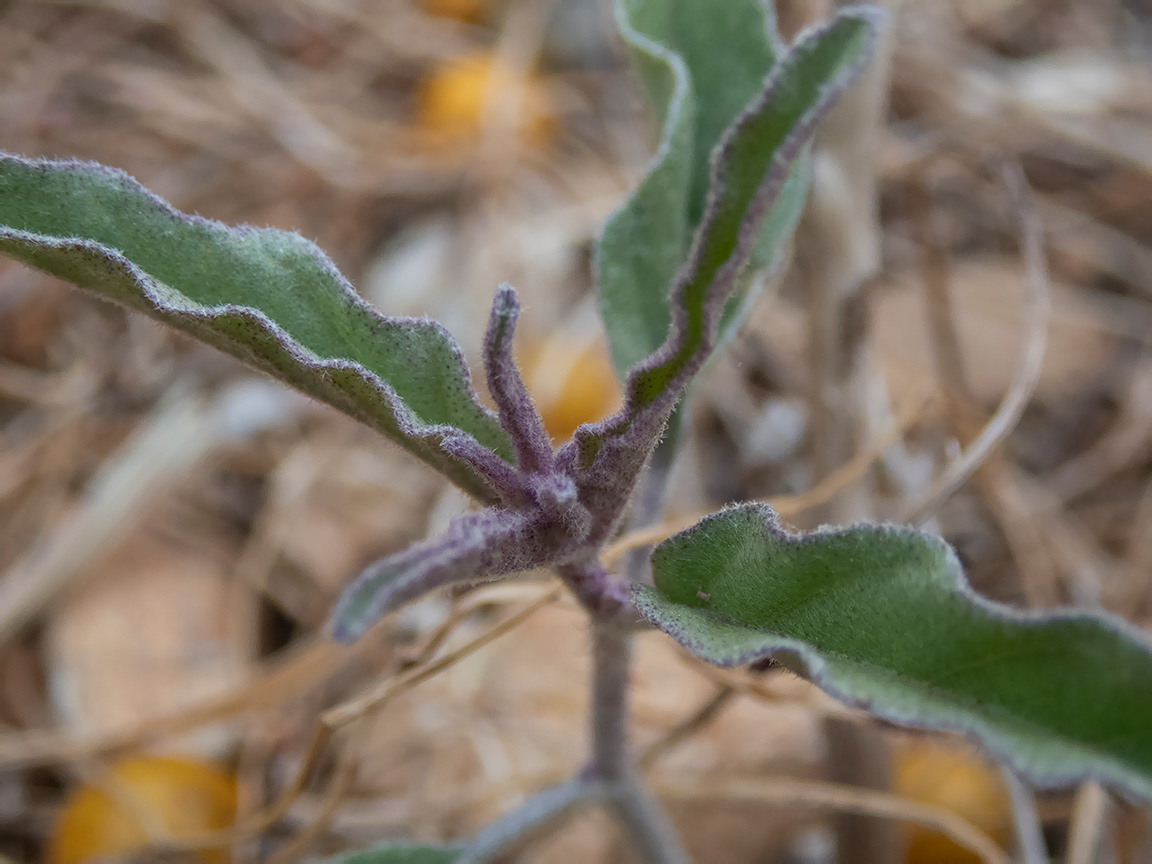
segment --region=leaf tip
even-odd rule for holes
[[[498,287],[493,299],[493,314],[511,318],[517,317],[520,310],[517,291],[512,285],[506,282],[501,282]]]

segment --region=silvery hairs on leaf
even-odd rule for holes
[[[353,641],[382,616],[431,591],[455,584],[472,584],[551,564],[564,564],[586,556],[591,517],[578,498],[573,479],[555,470],[552,446],[513,361],[512,343],[519,307],[514,290],[505,284],[496,293],[486,338],[485,369],[501,422],[513,442],[519,466],[515,469],[468,437],[448,438],[445,450],[472,468],[500,497],[503,503],[455,519],[443,534],[373,563],[344,591],[331,616],[331,632],[338,641]]]
[[[460,349],[442,326],[430,320],[386,317],[369,308],[321,250],[299,235],[270,228],[234,227],[180,212],[120,171],[88,162],[39,160],[0,153],[0,252],[180,329],[371,426],[483,500],[497,500],[484,478],[445,450],[445,441],[466,435],[501,459],[513,458],[511,443],[494,416],[479,403]]]
[[[576,498],[572,481],[558,475],[537,475],[530,492],[538,502],[521,511],[492,506],[457,518],[442,534],[370,564],[343,593],[330,616],[330,631],[335,640],[352,642],[383,616],[430,592],[453,585],[471,585],[550,565],[565,565],[587,558],[588,517]]]
[[[559,455],[559,464],[576,479],[581,500],[594,516],[593,537],[600,541],[610,535],[643,468],[684,390],[715,348],[722,315],[758,243],[763,226],[814,128],[870,57],[882,16],[877,10],[852,8],[804,32],[775,68],[760,93],[722,137],[714,152],[707,208],[695,235],[688,259],[679,270],[671,294],[672,322],[664,344],[629,372],[624,406],[617,414],[599,423],[582,425]]]
[[[761,89],[783,48],[776,29],[774,7],[759,0],[727,0],[720,15],[713,4],[696,0],[616,0],[615,13],[619,30],[660,125],[660,142],[642,180],[622,206],[609,217],[596,245],[595,264],[599,301],[617,374],[624,381],[630,368],[661,346],[670,324],[668,292],[706,207],[711,154],[720,137]],[[796,167],[792,192],[779,198],[758,247],[756,267],[771,264],[781,239],[790,233],[803,205],[805,173]]]
[[[953,551],[943,540],[911,528],[867,524],[794,534],[783,529],[768,506],[751,502],[720,511],[656,547],[652,559],[655,587],[632,586],[638,613],[698,657],[718,665],[733,666],[773,657],[845,703],[897,724],[966,733],[1040,786],[1066,786],[1086,778],[1101,780],[1152,800],[1152,651],[1145,636],[1114,616],[1070,610],[1041,613],[1019,611],[978,596],[969,586]]]
[[[545,550],[533,549],[533,524],[524,514],[504,509],[486,508],[455,519],[443,534],[424,542],[416,544],[372,564],[345,590],[333,610],[330,627],[333,638],[343,642],[352,642],[384,615],[434,590],[453,584],[481,582],[532,567],[536,558],[543,557]]]
[[[501,424],[513,443],[517,456],[517,465],[523,473],[547,473],[553,469],[554,455],[550,437],[521,377],[513,355],[513,336],[520,309],[516,293],[510,285],[502,284],[496,293],[485,341],[485,369],[490,392],[497,407]]]
[[[761,227],[815,125],[867,60],[878,25],[877,12],[850,9],[824,25],[807,31],[777,67],[761,93],[723,137],[713,160],[708,208],[672,292],[674,315],[666,343],[631,372],[624,408],[609,420],[578,428],[572,441],[555,455],[513,361],[510,348],[518,309],[513,290],[504,285],[496,295],[486,340],[486,369],[503,428],[514,444],[519,472],[485,464],[485,454],[452,440],[447,448],[490,484],[508,509],[492,509],[457,521],[446,535],[371,565],[344,595],[332,619],[335,636],[351,640],[384,613],[437,587],[495,578],[542,565],[573,565],[565,579],[577,591],[588,581],[590,601],[606,583],[588,563],[588,554],[608,539],[678,399],[714,348],[724,308],[757,243]]]

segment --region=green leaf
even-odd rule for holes
[[[725,131],[761,89],[781,50],[772,4],[754,0],[726,0],[723,14],[717,14],[714,4],[700,0],[616,0],[617,24],[653,105],[661,130],[661,141],[647,173],[626,203],[608,219],[597,247],[597,271],[601,308],[617,373],[623,381],[629,369],[664,343],[670,322],[668,296],[676,272],[686,257],[693,232],[703,217],[709,184],[709,164],[715,146]],[[798,165],[762,231],[754,262],[758,267],[771,264],[781,243],[792,232],[803,204],[807,175]]]
[[[0,154],[0,253],[41,269],[182,330],[367,423],[485,500],[495,497],[478,475],[442,449],[443,438],[464,431],[507,460],[511,455],[510,443],[495,417],[478,403],[459,347],[440,326],[429,320],[386,318],[367,306],[318,247],[294,233],[243,226],[235,228],[178,212],[123,173],[91,162],[34,160]]]
[[[759,95],[721,137],[711,167],[711,183],[707,206],[687,260],[678,272],[671,297],[673,320],[665,343],[629,372],[624,408],[604,422],[580,426],[558,459],[575,461],[583,503],[611,526],[630,493],[636,478],[662,435],[673,408],[717,346],[727,305],[737,289],[764,225],[782,191],[788,188],[790,173],[818,123],[868,61],[883,15],[875,8],[861,7],[844,10],[827,23],[809,29],[781,59]]]
[[[806,31],[778,66],[763,90],[717,145],[707,209],[693,241],[692,253],[678,274],[671,302],[681,320],[675,321],[664,349],[675,348],[669,357],[663,349],[629,380],[629,393],[639,407],[659,399],[685,369],[698,367],[702,354],[714,350],[719,321],[712,321],[714,305],[727,302],[754,249],[765,219],[789,185],[788,173],[820,120],[870,57],[880,19],[874,10],[846,10],[830,21]]]
[[[367,849],[339,854],[327,859],[325,864],[453,864],[459,857],[459,850],[441,847],[422,845],[403,845],[387,844]]]
[[[1152,651],[1144,636],[1116,617],[1073,610],[1028,614],[978,597],[967,584],[953,550],[938,538],[905,527],[865,525],[795,534],[782,530],[772,509],[754,502],[719,512],[659,545],[652,556],[655,587],[636,586],[634,599],[640,614],[700,658],[728,667],[772,656],[845,703],[898,724],[967,733],[1042,786],[1060,786],[1088,777],[1118,785],[1152,800]]]

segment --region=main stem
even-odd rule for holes
[[[628,755],[629,676],[632,644],[630,635],[622,628],[593,620],[591,636],[592,646],[591,730],[592,740],[592,767],[597,779],[614,784],[631,773]]]
[[[619,625],[593,619],[592,628],[592,673],[591,704],[592,770],[596,778],[605,784],[607,791],[607,805],[646,864],[691,864],[691,860],[681,845],[674,829],[656,801],[645,792],[636,776],[628,751],[629,699],[629,677],[632,642],[632,633]]]

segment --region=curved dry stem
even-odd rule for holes
[[[460,625],[482,607],[497,604],[506,605],[522,601],[535,602],[545,597],[550,597],[561,589],[555,585],[541,592],[541,586],[514,582],[503,582],[471,592],[453,603],[448,615],[425,639],[418,651],[404,661],[404,667],[410,668],[422,665],[430,660],[433,654],[439,650]]]
[[[918,823],[939,831],[979,857],[984,864],[1011,864],[1009,856],[985,833],[951,811],[935,806],[908,800],[889,793],[828,782],[806,781],[789,778],[736,778],[685,776],[659,780],[654,785],[662,796],[683,801],[715,800],[783,804],[800,804],[877,817]]]
[[[563,595],[560,586],[554,586],[542,595],[522,585],[503,584],[478,590],[465,597],[428,637],[418,651],[404,664],[410,671],[403,681],[405,690],[425,681],[522,623],[542,604],[552,603]],[[337,727],[325,724],[323,717],[314,727],[304,757],[291,782],[276,800],[227,829],[205,831],[178,838],[165,837],[165,832],[153,832],[153,848],[168,853],[183,853],[222,848],[251,839],[285,817],[292,806],[302,795]],[[435,664],[435,670],[428,674],[417,674],[428,670],[424,665],[462,622],[484,605],[512,603],[530,598],[533,603],[519,614],[508,619]],[[218,700],[148,725],[150,734],[136,736],[143,740],[176,731],[188,731],[242,710],[232,696],[219,705]],[[327,646],[335,651],[335,660],[330,652],[319,651],[326,643],[311,646],[289,665],[289,669],[305,669],[300,661],[312,661],[317,674],[307,676],[307,682],[327,677],[341,664],[364,653],[375,642],[363,639],[356,647]],[[82,761],[122,746],[125,742],[117,738],[95,743],[84,751],[70,754],[61,746],[57,758],[43,761]],[[285,669],[274,669],[265,675],[265,680],[280,680]],[[282,695],[298,696],[301,687],[288,687]],[[391,676],[387,682],[398,683],[401,676]]]
[[[679,656],[684,665],[720,688],[729,688],[738,695],[748,697],[765,705],[778,706],[784,704],[797,705],[817,716],[830,716],[847,719],[862,723],[872,722],[868,716],[831,699],[817,689],[806,687],[801,698],[771,689],[767,681],[742,669],[731,669],[714,666],[699,659],[684,649],[680,649]]]
[[[354,783],[359,765],[359,760],[349,755],[351,744],[347,744],[341,752],[336,769],[321,800],[317,813],[311,823],[282,846],[268,859],[268,864],[292,864],[300,859],[309,847],[330,824],[341,802]]]
[[[921,523],[949,496],[969,479],[994,449],[1002,443],[1018,423],[1039,380],[1046,348],[1048,326],[1051,315],[1050,289],[1039,221],[1023,171],[1016,162],[1005,162],[1001,170],[1017,219],[1021,245],[1026,264],[1028,290],[1022,310],[1026,323],[1025,343],[1010,386],[998,408],[979,434],[949,466],[923,497],[899,516],[899,522]]]
[[[1021,864],[1048,864],[1047,849],[1033,791],[1017,773],[1005,764],[1000,771],[1010,796],[1018,854]]]
[[[367,691],[330,709],[322,715],[321,722],[333,730],[341,728],[369,711],[379,708],[396,697],[426,681],[517,627],[537,612],[558,600],[562,593],[562,588],[557,586],[540,598],[470,641],[431,664],[414,669],[374,686]]]
[[[942,385],[947,416],[954,435],[961,441],[969,441],[980,428],[979,412],[966,379],[962,358],[963,354],[951,301],[951,276],[948,255],[935,224],[929,173],[930,159],[916,165],[910,196],[915,234],[921,248],[920,275],[927,296],[928,318],[936,369]],[[1002,455],[991,454],[972,477],[996,515],[1000,528],[1019,569],[1021,585],[1030,607],[1047,607],[1056,604],[1051,577],[1056,565],[1043,550],[1047,545],[1042,535],[1041,517],[1021,500],[1021,492],[1011,480]],[[943,155],[938,151],[929,158]]]
[[[646,772],[664,755],[708,726],[738,693],[734,688],[725,684],[719,686],[714,694],[702,703],[690,714],[672,727],[659,739],[645,749],[637,759],[637,768],[642,773]]]
[[[1096,859],[1096,853],[1107,803],[1106,793],[1100,785],[1094,782],[1089,782],[1082,785],[1076,795],[1070,826],[1067,859],[1068,864],[1092,864]]]
[[[327,679],[341,666],[376,650],[377,642],[370,635],[351,646],[338,645],[325,640],[306,641],[271,659],[251,677],[230,690],[199,702],[183,710],[143,722],[131,728],[79,740],[55,731],[25,730],[0,734],[0,770],[49,765],[78,760],[148,743],[163,737],[177,735],[211,724],[279,705]],[[441,627],[454,628],[480,606],[538,599],[542,596],[539,588],[515,583],[504,583],[478,589],[470,593],[456,612]],[[450,634],[439,629],[435,648]],[[421,648],[416,663],[428,653]],[[554,587],[546,591],[547,596],[561,589]]]
[[[148,851],[165,854],[184,854],[228,848],[235,844],[252,839],[285,817],[296,802],[302,795],[316,765],[332,735],[331,729],[318,724],[315,729],[304,759],[291,784],[275,801],[249,816],[242,822],[225,829],[198,832],[178,838],[167,836],[166,832],[148,831]],[[354,777],[342,778],[342,774],[356,767],[356,762],[341,757],[338,763],[337,772],[330,782],[324,798],[325,803],[333,796],[332,813]],[[133,805],[132,810],[138,816],[146,815]]]

